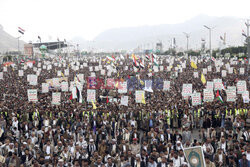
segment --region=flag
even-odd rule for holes
[[[243,29],[242,31],[242,35],[247,38],[247,36],[244,31]]]
[[[206,84],[206,80],[204,75],[203,74],[202,72],[201,76],[201,80],[203,84]]]
[[[220,38],[223,42],[224,40],[222,36],[221,35]]]
[[[63,71],[62,73],[61,71],[61,75],[64,77]]]
[[[156,55],[152,54],[152,62],[153,62],[155,66],[159,66],[158,61],[157,63]]]
[[[106,100],[107,105],[109,103],[109,99],[107,95]]]
[[[69,100],[72,100],[73,99],[73,95],[71,93]]]
[[[223,102],[223,100],[219,93],[219,90],[217,90],[216,97],[222,104]]]
[[[145,56],[148,61],[150,60],[150,57],[147,53]]]
[[[97,108],[94,102],[93,101],[92,99],[92,103],[93,109],[96,109]]]
[[[140,81],[141,85],[144,85],[144,83],[140,78]]]
[[[191,66],[192,68],[197,69],[197,65],[192,61],[191,62]]]
[[[132,54],[133,64],[136,68],[140,68],[139,67],[137,64],[136,58],[134,54]]]
[[[215,63],[215,58],[213,56],[211,57],[212,61],[214,61]]]
[[[145,104],[146,104],[145,100],[144,93],[142,93],[142,103]]]
[[[23,35],[25,31],[25,30],[20,27],[18,27],[18,32],[22,34]]]
[[[39,35],[38,38],[41,44],[41,37]]]

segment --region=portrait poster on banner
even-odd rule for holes
[[[142,103],[143,99],[144,96],[145,98],[145,91],[141,90],[137,90],[135,91],[136,103]]]
[[[192,147],[184,148],[184,154],[190,166],[191,167],[206,167],[203,151],[202,147],[200,146],[195,146],[197,147]]]

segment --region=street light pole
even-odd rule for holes
[[[246,40],[247,44],[247,50],[248,58],[250,58],[250,41],[249,37],[250,39],[249,34],[249,28],[250,24],[248,19],[246,23],[245,23],[247,27],[247,36]]]
[[[189,39],[190,35],[188,33],[184,32],[183,32],[187,39],[187,52],[188,54],[189,46]]]
[[[209,30],[209,47],[210,53],[210,57],[212,57],[212,53],[211,42],[211,30],[215,27],[212,27],[212,28],[205,25],[203,26]]]

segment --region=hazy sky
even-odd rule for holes
[[[43,40],[56,40],[58,36],[60,39],[70,39],[76,36],[80,36],[88,40],[92,40],[96,36],[103,31],[111,28],[148,25],[166,24],[170,24],[183,22],[197,15],[202,14],[213,16],[233,16],[237,17],[250,18],[250,0],[195,0],[0,0],[0,24],[2,24],[7,32],[14,36],[18,36],[17,27],[19,26],[26,30],[25,35],[21,38],[26,41],[32,40],[33,41],[37,40],[37,36],[40,35]]]

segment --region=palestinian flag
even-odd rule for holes
[[[217,90],[216,97],[222,104],[223,102],[223,100],[219,93],[219,90]]]

